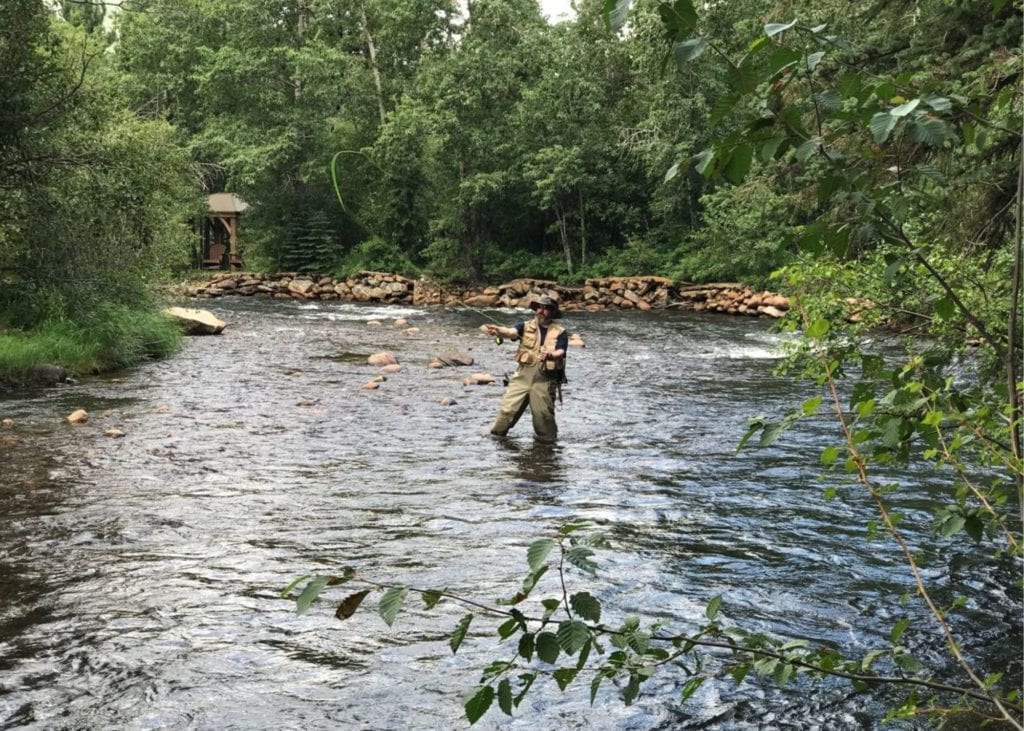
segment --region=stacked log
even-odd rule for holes
[[[767,291],[757,291],[740,283],[721,283],[676,286],[669,278],[653,276],[591,278],[581,287],[568,287],[549,280],[519,278],[502,284],[478,287],[437,284],[425,279],[415,280],[391,273],[364,271],[346,278],[296,273],[273,273],[219,272],[207,282],[187,286],[184,294],[191,297],[208,298],[235,295],[262,295],[277,299],[334,300],[420,306],[427,305],[453,306],[460,303],[477,308],[524,308],[544,296],[557,300],[564,311],[646,310],[670,308],[753,316],[782,317],[790,306],[787,297]]]

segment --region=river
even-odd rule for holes
[[[178,356],[107,377],[2,398],[0,416],[14,422],[0,431],[0,729],[422,729],[467,727],[460,701],[487,662],[509,654],[493,647],[496,623],[476,619],[460,652],[453,657],[447,639],[464,611],[445,603],[428,613],[413,596],[390,629],[376,614],[374,599],[343,624],[332,615],[346,587],[330,590],[301,617],[279,593],[295,577],[353,567],[375,580],[452,590],[485,603],[514,593],[526,572],[526,546],[572,520],[594,520],[614,546],[597,554],[598,577],[569,573],[575,591],[587,589],[601,600],[607,625],[633,614],[685,633],[702,623],[708,600],[722,594],[722,622],[836,647],[854,656],[887,646],[891,627],[904,614],[915,620],[903,642],[942,677],[964,683],[945,662],[940,635],[918,602],[897,603],[913,584],[896,548],[886,539],[867,540],[865,525],[876,516],[869,496],[854,486],[841,486],[839,500],[824,501],[819,450],[835,440],[835,425],[826,417],[806,420],[769,449],[735,451],[749,416],[778,414],[815,394],[815,387],[776,375],[782,344],[765,320],[681,313],[573,313],[564,320],[587,344],[571,351],[557,446],[534,443],[527,416],[506,440],[487,435],[502,387],[461,385],[469,372],[511,370],[513,344],[497,345],[477,330],[485,317],[472,311],[233,299],[201,303],[230,324],[221,336],[188,339]],[[856,693],[846,681],[799,679],[785,688],[753,678],[738,686],[718,665],[688,702],[678,702],[684,674],[661,670],[628,708],[610,683],[589,703],[589,675],[559,693],[553,682],[538,683],[510,720],[495,707],[476,727],[519,729],[871,729],[879,726],[890,697]],[[968,603],[950,619],[972,661],[1020,676],[1020,596],[1004,589],[1015,567],[990,568],[965,541],[937,540],[927,530],[931,474],[892,475],[903,487],[894,497],[913,546],[929,557],[924,576],[942,601],[962,592]],[[360,388],[378,372],[364,358],[375,351],[392,351],[403,367],[373,391]],[[477,361],[471,368],[427,369],[430,358],[448,349],[470,351]],[[79,407],[91,413],[87,425],[67,425],[63,417]],[[537,596],[560,595],[549,574]],[[412,335],[391,323],[401,317],[420,330]],[[518,314],[490,310],[487,314],[510,324]]]

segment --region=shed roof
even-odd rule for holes
[[[234,194],[233,193],[221,193],[215,193],[208,196],[208,208],[209,212],[223,214],[230,213],[234,214],[239,213],[248,208],[248,204]]]

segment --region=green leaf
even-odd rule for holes
[[[432,609],[442,600],[445,590],[428,590],[421,593],[426,609]]]
[[[731,674],[738,686],[742,683],[751,668],[750,663],[742,663],[736,666],[735,666],[729,670],[730,676]]]
[[[760,154],[762,162],[768,162],[775,158],[779,150],[780,145],[787,140],[785,136],[775,136],[767,141],[762,147]]]
[[[802,143],[797,149],[795,153],[796,159],[802,164],[806,163],[811,156],[819,152],[822,148],[822,143],[820,139],[816,138],[812,138]]]
[[[902,669],[911,673],[917,673],[925,668],[918,660],[908,653],[904,652],[894,652],[893,657],[894,662]]]
[[[768,425],[763,429],[757,446],[761,448],[769,446],[778,440],[787,427],[784,423],[773,423]]]
[[[310,578],[311,575],[303,575],[290,582],[279,594],[280,598],[288,598],[288,597],[292,590],[302,582]]]
[[[981,541],[983,537],[984,525],[979,516],[973,514],[966,517],[964,528],[969,536],[976,541]]]
[[[596,673],[591,682],[590,689],[590,704],[593,705],[599,688],[603,680],[607,677],[612,677],[613,673],[614,672],[606,669]]]
[[[936,315],[940,320],[950,320],[956,315],[956,306],[954,302],[946,296],[936,302],[934,307]]]
[[[601,615],[601,605],[600,601],[587,592],[581,592],[570,596],[570,605],[575,613],[583,619],[599,623]]]
[[[358,608],[367,595],[370,593],[370,590],[363,590],[346,597],[338,606],[335,613],[336,618],[343,620],[350,618]]]
[[[740,100],[741,96],[737,93],[731,93],[720,95],[710,110],[707,124],[710,127],[715,125],[728,115],[733,110]]]
[[[712,598],[709,602],[706,608],[705,613],[708,619],[712,621],[715,621],[721,606],[723,600],[722,595],[719,594]]]
[[[489,710],[494,698],[494,690],[490,685],[478,687],[465,703],[464,708],[467,718],[471,725],[477,721]]]
[[[401,609],[408,591],[406,587],[392,587],[385,592],[380,601],[378,608],[378,613],[387,625],[391,626]]]
[[[588,558],[593,555],[594,551],[584,546],[575,546],[565,553],[565,558],[567,562],[584,572],[592,575],[596,574],[597,565]]]
[[[535,645],[535,636],[531,633],[524,633],[520,638],[517,651],[518,655],[531,662],[533,656]]]
[[[768,66],[769,74],[773,77],[783,70],[790,68],[796,65],[802,57],[800,53],[786,46],[780,46],[774,50],[769,60]]]
[[[829,321],[825,319],[817,319],[808,328],[806,332],[807,336],[813,338],[822,338],[829,332],[831,325]]]
[[[786,685],[793,676],[795,671],[794,666],[789,663],[780,663],[775,669],[773,673],[773,678],[778,686],[782,687]]]
[[[670,4],[666,1],[659,4],[658,11],[665,29],[671,39],[678,40],[691,34],[697,26],[698,17],[695,7],[690,0],[676,0]]]
[[[313,601],[316,599],[326,586],[330,577],[326,576],[321,576],[315,578],[309,582],[300,594],[296,601],[296,613],[300,615],[306,612]]]
[[[618,32],[623,26],[628,15],[632,0],[605,0],[603,10],[606,28],[614,32]]]
[[[818,66],[825,55],[825,50],[807,54],[806,63],[808,71],[813,71]]]
[[[590,631],[584,622],[576,620],[566,620],[559,624],[556,635],[559,646],[570,656],[574,654],[583,647],[590,638]]]
[[[941,187],[947,186],[947,180],[940,170],[927,163],[920,163],[914,166],[914,170],[919,173],[922,177],[927,179]]]
[[[465,615],[459,622],[455,630],[449,639],[449,643],[452,653],[456,654],[466,636],[469,626],[475,616],[471,613]]]
[[[827,89],[813,95],[813,99],[819,108],[823,111],[830,113],[836,112],[842,108],[842,97],[838,90],[834,89]]]
[[[497,694],[499,707],[507,716],[512,716],[513,701],[511,688],[511,684],[508,678],[504,678],[499,682]]]
[[[958,514],[954,514],[947,517],[939,526],[939,532],[942,537],[948,537],[964,529],[966,524],[966,520],[964,516]]]
[[[519,679],[522,685],[522,687],[518,694],[512,701],[517,708],[536,679],[536,673],[524,673],[519,675]]]
[[[667,183],[673,179],[677,176],[680,168],[680,163],[677,162],[671,166],[664,176],[663,182]]]
[[[920,103],[920,99],[915,99],[897,106],[889,111],[890,115],[897,118],[906,116],[916,109]]]
[[[802,412],[804,416],[808,416],[816,414],[822,402],[822,396],[817,396],[806,400],[802,405]]]
[[[694,156],[694,166],[698,173],[706,177],[714,169],[711,165],[715,157],[715,150],[708,148]]]
[[[823,465],[831,465],[835,462],[839,455],[839,450],[835,445],[830,445],[823,450],[820,458]]]
[[[534,542],[528,547],[527,554],[527,560],[531,571],[536,572],[543,566],[550,553],[557,543],[550,539],[541,539]]]
[[[927,119],[922,119],[913,120],[907,127],[907,135],[910,140],[934,147],[940,146],[948,140],[954,140],[955,136],[949,126],[943,120],[935,118]]]
[[[945,113],[951,111],[952,107],[952,103],[948,98],[934,94],[927,94],[920,99],[938,113]]]
[[[869,123],[869,127],[876,143],[880,144],[885,142],[896,125],[896,118],[888,112],[877,112],[872,118]]]
[[[770,23],[765,25],[764,28],[765,35],[771,38],[795,26],[798,21],[795,19],[787,23]]]
[[[733,184],[738,184],[742,183],[750,169],[753,157],[753,147],[748,144],[741,144],[735,148],[726,165],[723,172],[725,177]]]
[[[506,639],[517,631],[521,624],[514,618],[510,618],[500,625],[496,631],[501,639]]]
[[[587,520],[583,520],[579,521],[575,521],[563,524],[559,529],[559,533],[562,535],[568,535],[579,530],[591,528],[597,524],[593,521]]]
[[[556,663],[560,650],[558,639],[554,633],[548,632],[542,632],[536,635],[536,653],[539,660],[551,664]]]
[[[910,626],[910,620],[907,618],[900,618],[893,627],[890,633],[890,640],[893,644],[897,644],[907,628]]]
[[[623,691],[623,701],[626,706],[630,706],[637,697],[639,693],[640,677],[635,671],[630,674],[629,680]]]
[[[698,36],[682,42],[676,43],[673,47],[672,52],[677,64],[680,68],[699,57],[706,51],[709,45],[709,37],[705,36]]]
[[[684,702],[689,699],[705,680],[704,676],[698,676],[692,678],[684,684],[681,693],[680,702]]]
[[[565,688],[575,679],[579,671],[575,668],[559,668],[558,670],[554,671],[553,676],[560,690],[564,692]]]
[[[830,486],[823,491],[823,498],[826,502],[832,500],[836,498],[838,493],[837,488],[833,486]]]

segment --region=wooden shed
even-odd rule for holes
[[[240,269],[244,266],[239,247],[239,231],[240,215],[249,205],[232,193],[215,193],[208,196],[207,212],[201,226],[201,237],[198,266],[202,269]]]

